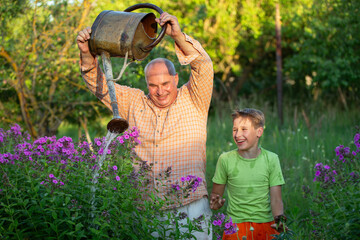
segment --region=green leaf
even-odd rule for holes
[[[83,224],[81,223],[77,223],[79,224],[76,224],[75,230],[78,231],[83,227]]]
[[[55,211],[51,211],[53,212],[51,213],[53,218],[56,220],[57,218],[57,213]]]

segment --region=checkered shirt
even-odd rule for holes
[[[189,175],[194,175],[201,177],[203,181],[196,191],[191,193],[189,197],[180,201],[184,205],[208,195],[206,185],[205,175],[206,167],[206,157],[207,117],[213,89],[213,68],[212,61],[199,42],[185,34],[186,41],[191,43],[196,50],[196,54],[186,56],[175,43],[175,49],[179,62],[183,65],[191,64],[191,72],[189,81],[178,89],[177,97],[174,103],[166,108],[159,108],[155,106],[149,97],[141,90],[121,85],[115,83],[116,94],[120,116],[128,121],[130,127],[136,126],[139,130],[139,139],[142,143],[135,148],[136,155],[148,163],[153,163],[151,181],[149,188],[157,188],[159,196],[167,195],[169,186],[162,186],[159,182],[159,174],[164,172],[168,167],[172,167],[169,185],[180,182],[180,178]],[[94,64],[87,68],[81,66],[82,76],[88,88],[111,110],[110,99],[105,77],[100,68],[96,58]]]

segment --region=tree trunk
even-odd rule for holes
[[[283,124],[283,94],[282,73],[282,61],[281,40],[281,31],[280,12],[280,8],[279,3],[276,3],[276,55],[277,75],[277,91],[278,115],[280,122],[281,127]]]

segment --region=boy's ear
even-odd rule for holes
[[[262,136],[264,129],[263,127],[258,127],[260,128],[256,129],[257,137],[260,138]]]

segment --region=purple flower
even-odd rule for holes
[[[356,152],[354,151],[352,151],[353,156],[356,156]]]
[[[118,176],[115,177],[116,181],[120,181],[120,177]]]
[[[185,180],[185,177],[181,177],[180,180],[182,182],[186,181]]]
[[[96,141],[97,146],[101,146],[102,143],[98,140],[99,141]]]
[[[359,141],[360,139],[360,133],[357,133],[354,137],[354,143]]]
[[[54,179],[53,182],[55,184],[59,183],[58,182],[58,181]]]
[[[227,229],[231,227],[231,225],[228,221],[225,225],[226,230]]]
[[[181,189],[179,185],[177,184],[173,184],[172,183],[171,188],[177,191],[179,191]]]
[[[328,170],[329,169],[331,168],[327,165],[325,165],[324,168]]]
[[[315,177],[316,176],[318,176],[322,173],[320,171],[316,171]]]
[[[39,184],[43,185],[44,183],[44,181],[43,181]]]
[[[99,156],[100,155],[104,154],[103,153],[103,148],[99,148],[101,149],[98,151]]]
[[[124,142],[123,137],[121,136],[116,138],[118,139],[116,140],[118,140],[120,144],[123,144]]]
[[[64,183],[60,181],[60,185],[64,185]]]
[[[113,168],[113,170],[117,171],[117,169],[118,169],[116,165],[115,165],[111,168]]]
[[[49,174],[49,177],[50,179],[55,177],[54,176],[53,174]]]
[[[124,137],[125,139],[129,139],[129,135],[127,134],[125,134]]]

